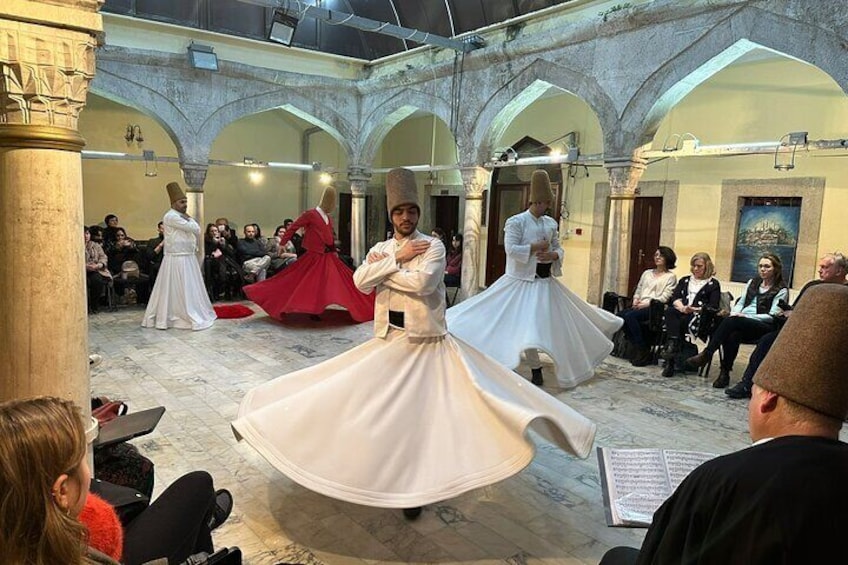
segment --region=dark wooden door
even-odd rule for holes
[[[440,228],[444,230],[447,239],[445,243],[448,245],[453,235],[457,233],[459,228],[459,196],[432,196],[432,208],[433,219],[432,226]]]
[[[630,252],[630,266],[628,280],[628,294],[632,295],[642,273],[646,270],[654,267],[653,255],[660,244],[660,238],[663,198],[659,197],[640,197],[635,199],[633,217]]]
[[[530,183],[514,184],[498,184],[494,187],[490,205],[488,239],[487,243],[486,276],[485,284],[488,286],[505,273],[506,255],[504,245],[504,227],[506,219],[527,209]],[[561,198],[561,191],[558,183],[551,183],[555,198],[554,208],[546,212],[559,222],[559,214]]]

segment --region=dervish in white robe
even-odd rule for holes
[[[526,432],[530,426],[563,450],[580,457],[587,457],[595,437],[594,423],[481,352],[448,334],[445,326],[444,247],[441,241],[414,230],[409,237],[377,243],[368,253],[385,253],[386,258],[359,266],[353,278],[361,292],[376,290],[375,338],[326,362],[279,377],[246,393],[233,426],[237,436],[244,439],[280,471],[309,490],[352,503],[387,508],[414,508],[449,498],[506,479],[520,471],[532,461],[536,448]],[[395,253],[416,238],[431,242],[426,251],[403,263],[396,262]],[[403,328],[390,322],[389,311],[403,314]]]
[[[570,290],[555,277],[562,274],[563,249],[560,245],[557,222],[548,215],[535,216],[527,210],[509,218],[505,224],[504,244],[507,256],[505,274],[484,291],[447,310],[447,325],[451,332],[510,368],[518,368],[523,351],[531,368],[542,367],[536,350],[541,350],[553,360],[558,385],[565,388],[573,387],[593,376],[595,367],[613,350],[611,338],[623,323],[621,318],[587,303]],[[539,241],[548,241],[548,250],[556,253],[557,257],[550,266],[550,275],[547,279],[537,276],[538,261],[530,245]]]
[[[164,256],[147,307],[142,323],[143,327],[162,329],[172,328],[202,330],[211,327],[217,317],[208,296],[196,255],[197,239],[200,233],[200,225],[192,218],[184,215],[172,208],[164,216]]]

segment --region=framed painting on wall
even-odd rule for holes
[[[757,263],[760,256],[765,253],[772,253],[781,259],[784,283],[791,287],[797,246],[801,212],[801,206],[782,206],[754,204],[742,206],[737,230],[735,249],[730,279],[735,282],[746,282],[757,275]]]

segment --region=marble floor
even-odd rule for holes
[[[236,442],[229,425],[246,390],[275,377],[320,362],[371,338],[371,323],[352,325],[345,312],[327,312],[319,323],[304,316],[292,316],[284,325],[259,311],[249,318],[222,320],[203,332],[141,329],[142,308],[134,306],[89,316],[90,351],[102,354],[105,361],[91,372],[92,394],[125,400],[133,411],[160,405],[167,409],[156,431],[133,442],[155,463],[156,495],[184,472],[202,468],[212,473],[217,487],[231,490],[236,500],[232,516],[214,535],[217,546],[240,545],[247,565],[271,565],[282,562],[309,564],[424,563],[595,564],[609,547],[624,544],[639,546],[646,530],[606,527],[595,452],[583,461],[567,455],[536,437],[539,447],[533,463],[513,478],[425,508],[420,520],[407,522],[399,511],[359,506],[327,498],[300,487],[271,467],[249,445]],[[663,379],[659,367],[636,368],[612,356],[598,368],[594,379],[572,390],[547,390],[597,423],[596,447],[663,447],[725,453],[747,445],[746,401],[731,401],[707,379],[692,375]],[[741,374],[749,348],[739,358],[734,378]],[[523,367],[518,370],[527,377],[529,369]]]

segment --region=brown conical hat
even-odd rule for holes
[[[545,170],[537,169],[532,173],[530,188],[529,202],[553,202],[554,196],[552,191],[550,179],[548,174]]]
[[[322,194],[319,206],[325,213],[330,214],[335,210],[337,196],[335,188],[331,186],[327,186],[324,190]]]
[[[387,209],[390,215],[393,210],[398,207],[405,204],[413,204],[420,209],[418,198],[418,192],[416,183],[414,173],[408,169],[400,168],[389,170],[386,181]]]
[[[754,382],[763,388],[823,414],[842,420],[848,415],[848,365],[844,359],[845,348],[848,343],[848,286],[841,284],[820,284],[806,290],[803,298],[786,323],[754,377]]]
[[[177,182],[172,182],[167,184],[167,191],[170,198],[170,201],[172,204],[177,201],[186,198],[185,193]]]

